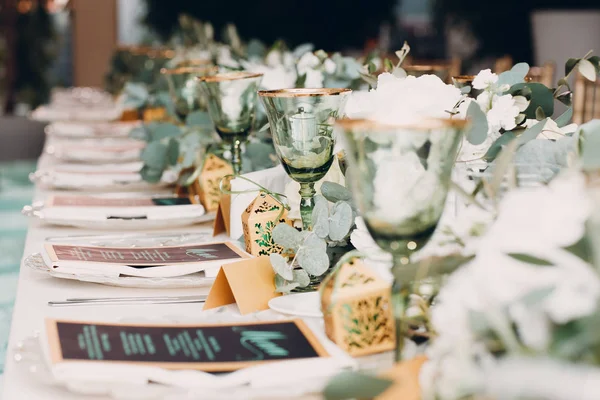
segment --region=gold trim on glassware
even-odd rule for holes
[[[162,47],[140,46],[130,46],[122,45],[117,47],[117,51],[123,51],[128,52],[134,55],[145,55],[151,57],[157,57],[172,58],[175,56],[175,52],[173,49]]]
[[[284,98],[305,97],[334,96],[352,92],[352,89],[340,88],[292,88],[288,89],[264,90],[258,92],[259,96],[264,97],[280,97]]]
[[[452,77],[452,80],[461,83],[468,83],[473,81],[476,77],[475,75],[458,75],[460,76],[456,76]]]
[[[215,75],[207,76],[197,77],[200,81],[209,82],[218,82],[236,80],[252,78],[262,77],[264,73],[254,73],[243,71],[237,71],[233,72],[221,73]]]
[[[203,67],[199,66],[186,66],[184,67],[166,68],[162,68],[160,71],[161,74],[167,75],[190,74],[195,74],[200,75],[214,73],[218,72],[218,66],[207,66]]]
[[[447,65],[439,64],[435,64],[427,65],[423,64],[421,65],[411,65],[403,66],[402,68],[406,71],[424,72],[431,71],[449,71],[451,66]]]
[[[414,123],[402,124],[384,123],[367,119],[354,119],[346,118],[335,121],[335,125],[340,127],[346,130],[351,129],[376,130],[381,131],[394,131],[400,129],[427,130],[445,128],[465,128],[470,122],[469,120],[463,119],[426,118],[419,122]]]

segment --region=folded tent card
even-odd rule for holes
[[[95,275],[115,277],[122,276],[149,277],[173,277],[187,275],[203,271],[208,276],[215,276],[222,265],[252,257],[230,242],[221,242],[189,244],[174,246],[136,247],[108,247],[53,242],[45,242],[42,254],[46,266],[60,272],[84,275]]]

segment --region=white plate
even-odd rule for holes
[[[103,140],[111,138],[127,138],[131,130],[141,124],[137,121],[133,122],[92,123],[62,122],[57,122],[47,125],[44,132],[50,137],[69,139],[86,139]]]
[[[284,314],[304,317],[321,318],[323,315],[321,311],[320,296],[318,291],[313,292],[300,293],[281,296],[271,299],[268,303],[270,309]]]
[[[25,258],[23,265],[31,269],[57,278],[102,284],[111,286],[154,289],[171,288],[187,288],[206,287],[212,285],[214,278],[205,276],[203,272],[177,277],[165,278],[117,277],[109,277],[67,273],[58,272],[47,267],[41,254],[35,253]],[[141,247],[182,245],[187,243],[210,242],[216,240],[208,229],[204,232],[184,234],[162,234],[158,233],[144,234],[137,233],[127,234],[103,235],[70,236],[68,241],[74,244],[90,245],[108,247]],[[52,237],[46,238],[46,242],[64,242],[65,237]]]

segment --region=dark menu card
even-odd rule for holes
[[[148,248],[81,246],[54,244],[45,243],[46,250],[52,262],[77,261],[94,262],[135,266],[152,266],[181,263],[190,263],[208,261],[212,262],[216,261],[248,258],[249,256],[227,241],[217,243],[206,243],[177,246],[148,247]]]
[[[303,358],[328,357],[328,353],[303,321],[298,319],[280,322],[266,322],[210,325],[152,325],[89,323],[85,322],[46,320],[52,363],[67,361],[120,362],[153,366],[171,369],[195,369],[210,372],[223,372],[232,371],[259,363]]]

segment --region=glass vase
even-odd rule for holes
[[[253,124],[257,99],[257,93],[263,74],[244,72],[231,72],[229,73],[221,73],[209,76],[198,77],[201,89],[206,96],[208,103],[208,110],[216,130],[225,144],[230,146],[232,155],[231,162],[236,175],[241,172],[242,166],[241,146],[247,139]]]
[[[329,170],[334,160],[335,135],[333,127],[334,123],[343,113],[344,108],[351,90],[347,89],[285,89],[265,91],[260,91],[259,95],[265,107],[271,130],[276,152],[285,170],[292,179],[300,183],[300,193],[301,197],[300,210],[304,230],[312,230],[312,211],[314,207],[315,183],[324,177]]]
[[[437,226],[443,211],[449,187],[452,170],[466,122],[462,120],[425,120],[418,125],[387,125],[365,120],[340,120],[338,125],[343,133],[348,161],[348,175],[351,191],[369,232],[381,249],[392,254],[393,260],[392,272],[396,278],[409,263],[412,253],[422,248],[431,238]],[[408,280],[395,278],[392,290],[394,312],[397,328],[397,359],[401,355],[403,342],[408,329],[403,317],[413,290],[415,277]],[[422,274],[418,279],[428,279],[427,274]]]

